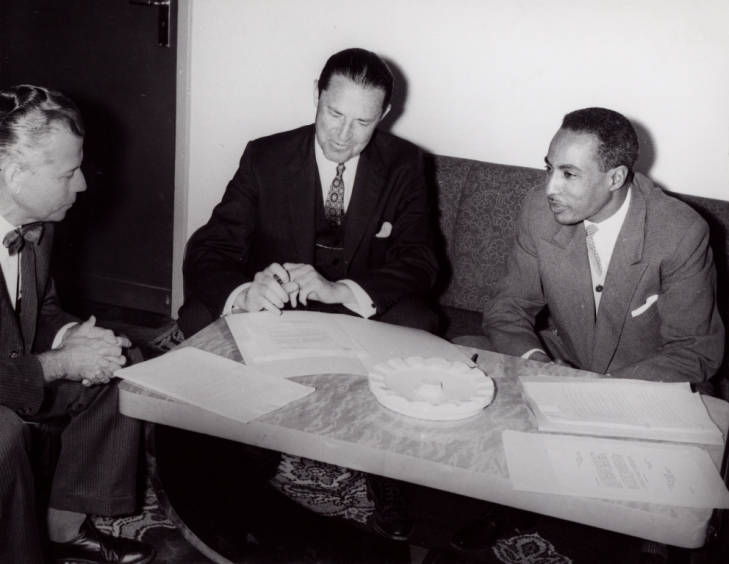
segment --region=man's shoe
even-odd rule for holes
[[[54,562],[66,564],[86,563],[97,564],[145,564],[151,562],[155,556],[154,548],[144,543],[130,539],[115,537],[100,532],[93,524],[88,516],[81,526],[78,535],[70,541],[62,543],[51,542],[51,551]]]
[[[375,505],[375,511],[372,517],[372,524],[375,531],[382,536],[392,540],[403,541],[408,539],[414,524],[408,514],[407,504],[402,489],[397,481],[377,476],[367,475],[368,492]]]
[[[502,512],[496,510],[484,512],[475,519],[469,522],[455,533],[450,540],[450,546],[460,551],[471,552],[479,552],[485,550],[490,549],[493,544],[505,527],[504,516]]]

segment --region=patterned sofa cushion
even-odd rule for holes
[[[492,296],[498,282],[504,273],[508,254],[512,246],[516,222],[523,199],[528,191],[541,185],[544,180],[544,171],[537,169],[496,164],[453,157],[435,156],[434,161],[435,182],[437,187],[440,212],[440,225],[444,237],[449,266],[446,270],[440,304],[477,312],[482,310],[484,302]]]

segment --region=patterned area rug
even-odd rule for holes
[[[142,511],[138,514],[116,518],[108,517],[94,517],[94,523],[102,532],[113,535],[141,540],[149,530],[161,528],[172,530],[176,528],[168,518],[161,507],[152,487],[148,481]]]
[[[366,493],[365,477],[363,473],[293,456],[283,455],[277,474],[271,483],[280,492],[310,510],[325,516],[353,521],[366,528],[374,508]],[[430,552],[422,564],[452,564],[470,562],[517,564],[573,564],[572,559],[559,553],[552,543],[537,533],[529,533],[499,539],[491,549],[491,554],[470,558],[452,552],[435,550]],[[143,507],[139,514],[117,518],[97,517],[93,520],[99,529],[108,534],[152,542],[165,536],[165,531],[173,531],[177,528],[167,517],[156,496],[150,480],[148,480]],[[192,562],[188,552],[183,560],[160,554],[157,560],[165,562]],[[158,547],[158,554],[166,549]]]
[[[498,540],[492,550],[495,556],[502,562],[506,564],[573,564],[571,559],[557,552],[554,546],[547,540],[543,538],[537,533],[531,533]]]

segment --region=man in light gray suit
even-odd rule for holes
[[[652,380],[702,382],[712,376],[722,361],[725,331],[716,306],[716,278],[707,225],[693,209],[666,194],[645,176],[632,170],[638,155],[638,141],[634,128],[622,114],[603,108],[587,108],[568,113],[551,142],[545,161],[547,170],[546,187],[528,194],[521,212],[514,246],[508,261],[507,271],[494,297],[484,308],[483,327],[486,338],[465,338],[460,342],[539,361],[560,363],[611,376]],[[481,516],[453,535],[452,544],[462,549],[487,548],[506,518],[498,507],[488,505]],[[645,541],[640,551],[647,555],[666,555],[666,547]],[[546,313],[546,328],[539,330],[537,318]],[[515,518],[534,526],[527,514]]]
[[[545,191],[531,193],[524,204],[506,274],[495,296],[484,310],[483,328],[492,350],[547,362],[552,361],[611,376],[652,380],[701,382],[712,376],[723,359],[724,328],[716,307],[715,271],[707,224],[692,209],[662,191],[645,176],[632,170],[638,155],[638,139],[630,122],[622,114],[602,108],[588,108],[568,113],[550,145],[545,161],[548,174]],[[537,333],[534,319],[546,308],[548,312],[548,329]]]

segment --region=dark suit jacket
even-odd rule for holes
[[[516,243],[509,260],[507,273],[495,297],[485,308],[483,324],[486,335],[495,350],[512,355],[521,355],[531,349],[548,347],[550,351],[580,368],[613,376],[657,380],[704,381],[716,371],[723,357],[724,329],[716,307],[715,272],[707,225],[700,216],[686,205],[666,195],[645,176],[636,173],[629,210],[613,251],[596,319],[583,223],[565,226],[555,222],[542,189],[528,196],[521,214]],[[535,315],[547,306],[552,330],[546,333],[545,343],[540,342],[534,329]]]
[[[61,311],[49,270],[53,235],[53,225],[46,223],[41,241],[36,245],[27,242],[21,253],[22,298],[19,317],[15,312],[9,297],[5,281],[0,271],[0,404],[6,406],[22,415],[32,415],[38,411],[43,400],[44,380],[40,364],[34,354],[50,349],[54,336],[63,325],[76,319]]]
[[[315,198],[322,198],[319,176],[314,153],[314,127],[310,125],[298,129],[255,140],[248,144],[241,159],[239,169],[228,185],[222,200],[215,208],[209,221],[193,235],[188,244],[183,269],[187,299],[201,300],[213,320],[220,315],[226,299],[233,290],[273,262],[289,262],[313,264],[315,248]],[[434,284],[437,271],[433,230],[434,221],[424,180],[422,154],[416,146],[387,133],[377,131],[361,155],[345,224],[344,245],[345,277],[357,282],[371,297],[379,315],[406,295],[426,296]],[[393,225],[389,237],[376,237],[385,221]]]

